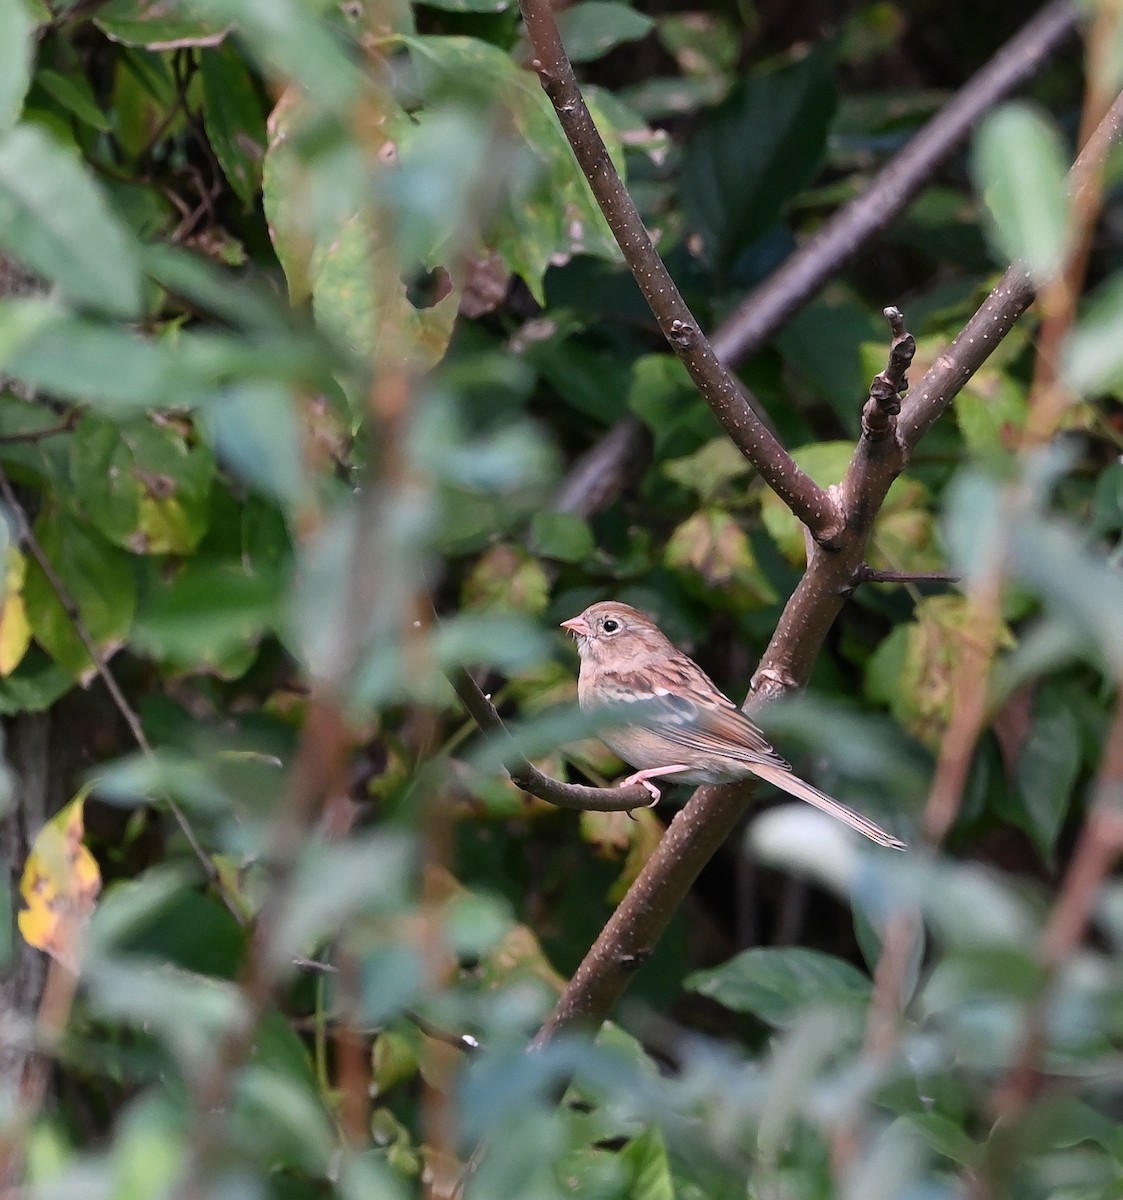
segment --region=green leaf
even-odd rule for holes
[[[1080,394],[1092,394],[1102,391],[1117,391],[1123,388],[1123,276],[1114,273],[1097,289],[1066,339],[1062,360],[1063,373],[1067,384]]]
[[[978,371],[953,400],[956,420],[968,449],[975,455],[994,454],[1009,446],[1024,424],[1026,412],[1026,385],[1005,372],[984,367]]]
[[[416,309],[408,298],[406,286],[400,278],[394,248],[377,241],[365,222],[356,217],[348,221],[318,258],[313,286],[313,306],[317,323],[332,333],[360,359],[404,356],[424,370],[438,362],[447,347],[457,314],[459,297],[454,290],[428,309]]]
[[[619,250],[559,127],[552,108],[532,74],[518,67],[509,55],[477,39],[458,37],[416,37],[406,39],[424,91],[441,99],[452,97],[490,112],[498,101],[525,150],[512,146],[507,156],[510,163],[494,218],[484,233],[485,244],[500,255],[508,268],[524,279],[539,303],[545,304],[542,278],[551,261],[577,253],[595,254],[618,262]],[[623,176],[624,166],[621,139],[610,116],[591,97],[588,103],[614,163]]]
[[[113,412],[140,411],[169,401],[174,392],[177,373],[176,353],[171,345],[154,343],[133,333],[76,317],[46,302],[32,299],[0,301],[0,368],[28,385],[67,399],[98,404]]]
[[[973,1168],[978,1161],[978,1148],[957,1122],[942,1114],[935,1112],[907,1113],[902,1119],[921,1134],[931,1147],[943,1156],[964,1167]]]
[[[546,510],[536,513],[532,519],[531,529],[534,549],[540,555],[561,561],[577,563],[588,562],[596,550],[593,534],[588,522],[576,514]]]
[[[228,41],[201,54],[205,127],[214,152],[231,186],[247,208],[253,205],[261,185],[262,162],[267,142],[265,118],[259,93],[242,55]]]
[[[989,211],[994,239],[1007,259],[1022,264],[1038,286],[1051,278],[1063,265],[1068,243],[1068,200],[1066,182],[1066,158],[1059,133],[1046,115],[1023,101],[1004,105],[985,119],[976,134],[972,164],[975,180]]]
[[[139,46],[155,51],[217,45],[227,35],[227,29],[223,23],[179,15],[179,6],[170,6],[157,0],[109,0],[99,6],[95,15],[95,24],[112,40],[128,46]]]
[[[752,607],[776,602],[777,597],[757,563],[748,537],[737,521],[726,511],[707,507],[698,510],[675,529],[668,540],[664,552],[664,562],[670,569],[698,576],[703,591],[719,590],[739,607]]]
[[[30,81],[34,47],[34,24],[28,8],[21,0],[5,0],[0,6],[0,132],[13,126],[19,116]]]
[[[101,107],[85,79],[75,75],[66,75],[41,67],[35,73],[35,83],[65,110],[92,128],[104,133],[110,133],[113,125]]]
[[[1029,516],[1017,523],[1007,538],[1015,577],[1042,599],[1046,606],[1085,638],[1091,662],[1116,676],[1123,671],[1123,574],[1100,554],[1087,547],[1079,527],[1060,519]]]
[[[283,380],[287,387],[303,379],[325,385],[325,356],[312,340],[281,331],[239,336],[208,330],[187,330],[157,341],[128,330],[77,317],[44,300],[0,300],[0,370],[30,385],[62,398],[95,405],[113,417],[125,417],[159,408],[192,408],[235,379]]]
[[[791,453],[797,464],[821,487],[828,487],[839,482],[843,478],[853,452],[853,444],[842,441],[812,443],[795,449]],[[794,563],[803,562],[806,552],[803,526],[782,501],[769,489],[762,496],[762,518],[766,528],[785,558]]]
[[[200,423],[225,466],[251,486],[283,503],[295,505],[306,497],[308,485],[302,446],[303,431],[295,410],[295,401],[289,390],[280,384],[261,382],[233,386],[226,389],[199,410]]]
[[[152,654],[169,657],[179,663],[219,665],[228,654],[255,640],[276,621],[280,598],[277,579],[271,574],[252,574],[235,562],[194,561],[142,599],[133,636],[137,644]]]
[[[316,98],[316,102],[335,111],[345,111],[360,92],[363,82],[362,74],[346,43],[312,5],[296,0],[193,0],[192,9],[218,25],[229,23],[235,27],[264,68],[296,83]]]
[[[715,503],[725,493],[731,490],[729,486],[733,481],[743,479],[753,469],[745,457],[729,439],[725,436],[710,440],[691,455],[665,462],[663,466],[664,474],[678,484],[695,492],[703,503]]]
[[[70,447],[70,467],[77,497],[91,523],[113,543],[136,553],[190,553],[206,529],[208,496],[214,472],[214,458],[207,447],[192,443],[189,431],[179,430],[170,419],[157,423],[145,418],[118,425],[90,413],[75,427]]]
[[[288,966],[294,956],[311,953],[322,938],[336,933],[364,910],[392,911],[404,903],[415,867],[412,842],[404,834],[383,832],[356,836],[346,843],[309,842],[304,850],[283,907],[277,915],[269,950],[278,968]]]
[[[76,518],[49,509],[40,516],[35,527],[36,536],[87,633],[104,656],[109,657],[125,639],[131,627],[136,601],[136,583],[130,559]],[[29,561],[24,593],[29,618],[35,638],[59,665],[81,679],[88,680],[96,670],[70,616],[37,563]]]
[[[631,380],[627,400],[628,407],[647,425],[654,435],[656,453],[659,458],[696,450],[713,434],[713,418],[708,408],[697,392],[680,360],[673,354],[641,356],[631,364]]]
[[[1042,855],[1051,863],[1057,836],[1072,799],[1073,788],[1081,766],[1081,736],[1077,716],[1060,695],[1046,686],[1039,690],[1035,698],[1031,728],[1018,751],[1016,773],[1029,821],[1029,831]]]
[[[684,980],[684,986],[716,1000],[733,1011],[751,1013],[772,1024],[787,1024],[807,1005],[832,1003],[863,1004],[868,1000],[871,986],[869,979],[849,963],[821,952],[798,947],[752,949],[741,953],[718,968],[693,972]]]
[[[455,665],[485,665],[505,672],[522,671],[549,661],[557,643],[544,634],[540,626],[509,611],[501,614],[460,613],[442,620],[435,639],[435,653],[443,670]]]
[[[537,614],[545,609],[549,596],[549,581],[540,562],[520,547],[501,544],[493,547],[481,556],[466,578],[463,588],[463,601],[466,607],[490,610],[511,610]]]
[[[38,127],[20,126],[0,138],[0,245],[27,268],[56,284],[74,301],[119,318],[137,317],[143,301],[138,248],[130,232],[111,210],[103,194],[79,160]]]
[[[170,1192],[183,1169],[186,1150],[174,1106],[165,1097],[145,1096],[122,1113],[111,1156],[112,1172],[110,1186],[115,1200],[145,1200],[153,1195]]]
[[[21,712],[42,712],[49,708],[74,685],[72,674],[47,657],[38,647],[32,646],[12,673],[0,679],[0,714],[11,715]]]
[[[567,405],[600,423],[608,424],[624,415],[626,390],[629,382],[629,368],[618,353],[583,345],[571,337],[557,336],[527,345],[526,356]]]
[[[746,247],[778,221],[785,206],[817,173],[823,156],[828,126],[834,110],[833,56],[829,47],[821,46],[801,60],[778,68],[759,69],[748,76],[719,107],[707,114],[689,139],[682,170],[684,206],[691,226],[702,235],[705,254],[711,263],[724,270],[738,251]]]
[[[619,1158],[631,1173],[631,1186],[629,1195],[649,1200],[676,1200],[668,1153],[663,1137],[657,1126],[651,1126],[638,1137],[632,1139],[620,1153]]]
[[[561,11],[558,16],[558,26],[569,57],[574,62],[592,61],[602,56],[619,44],[643,38],[655,25],[651,18],[616,0],[585,0]]]

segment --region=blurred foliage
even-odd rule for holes
[[[610,595],[644,607],[731,692],[741,694],[806,561],[802,529],[724,438],[645,311],[532,70],[530,48],[509,0],[333,4],[310,0],[0,0],[0,463],[29,519],[39,555],[3,506],[0,709],[14,723],[46,711],[76,764],[66,789],[84,798],[85,844],[64,811],[27,863],[34,944],[92,905],[80,973],[46,1100],[23,1121],[12,1091],[0,1104],[0,1144],[24,1164],[28,1197],[195,1195],[286,1198],[440,1196],[478,1145],[471,1198],[953,1197],[964,1171],[1025,1200],[1109,1200],[1123,1189],[1118,1058],[1123,1035],[1123,908],[1117,883],[1100,896],[1095,938],[1046,982],[1037,945],[1085,813],[1123,663],[1123,303],[1119,198],[1111,187],[1090,263],[1091,288],[1059,364],[1075,397],[1054,446],[1022,456],[1036,317],[1028,317],[969,384],[888,495],[868,558],[876,570],[1007,574],[988,718],[946,857],[886,859],[806,813],[773,812],[717,856],[636,978],[615,1026],[526,1055],[527,1041],[652,850],[677,799],[638,815],[561,813],[515,790],[456,704],[442,671],[470,666],[544,770],[599,784],[620,767],[573,714],[575,662],[555,623]],[[896,150],[1025,18],[1021,5],[853,3],[832,12],[722,3],[708,10],[583,0],[558,14],[599,128],[701,323],[711,329]],[[742,373],[804,469],[825,486],[840,480],[889,337],[877,313],[896,302],[920,343],[913,379],[940,354],[1012,256],[1047,281],[1071,245],[1062,178],[1081,104],[1081,62],[1068,53],[1039,74],[1028,100],[1000,108],[907,210],[748,364]],[[911,840],[955,697],[952,669],[978,630],[955,587],[875,585],[856,589],[817,664],[811,695],[767,714],[768,728],[804,772]],[[899,986],[905,1011],[896,1047],[872,1053],[866,1035],[872,973],[895,912],[924,923]],[[609,497],[553,500],[577,457],[629,414],[644,424],[644,461]],[[1041,1024],[1039,1083],[1019,1119],[992,1130],[993,1098],[1033,1020]],[[340,755],[321,816],[288,828],[309,754]],[[111,667],[152,749],[137,746],[90,652]],[[32,952],[3,938],[0,966],[18,973]],[[15,924],[21,864],[11,864],[6,926]],[[5,772],[2,807],[22,799]],[[29,1024],[2,1033],[27,1049]]]

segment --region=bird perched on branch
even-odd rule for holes
[[[598,735],[621,758],[639,769],[619,785],[642,784],[657,803],[661,790],[650,780],[668,775],[685,784],[727,783],[754,775],[836,818],[878,844],[904,850],[905,844],[865,817],[797,777],[743,712],[727,698],[693,660],[676,648],[647,616],[626,604],[612,601],[597,603],[561,625],[575,637],[580,655],[579,700],[583,712],[603,711],[607,722]]]

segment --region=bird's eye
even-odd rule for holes
[[[620,623],[615,619],[610,617],[605,619],[602,625],[603,632],[607,634],[614,634],[620,627]]]

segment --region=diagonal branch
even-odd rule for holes
[[[863,245],[891,224],[916,196],[938,166],[957,148],[976,121],[1001,99],[1025,83],[1043,63],[1071,38],[1077,24],[1080,8],[1069,0],[1062,0],[1046,6],[1009,40],[873,178],[861,194],[837,211],[734,310],[709,337],[714,353],[722,363],[739,363],[760,349],[808,299],[850,259]],[[636,453],[642,437],[641,425],[633,418],[626,418],[605,434],[589,452],[609,475],[619,474],[619,465]]]
[[[789,601],[753,679],[746,705],[754,708],[807,681],[828,631],[861,571],[874,518],[892,482],[904,467],[909,452],[1017,321],[1032,299],[1032,292],[1016,270],[1010,272],[914,390],[897,418],[893,437],[877,439],[864,435],[840,491],[847,522],[828,552],[819,541],[810,543],[807,570]],[[747,785],[699,788],[670,825],[660,843],[578,969],[534,1043],[541,1046],[574,1026],[599,1027],[640,963],[648,957],[666,925],[707,861],[747,813],[753,793]],[[557,34],[551,18],[542,19],[543,0],[521,0],[538,54],[547,89],[554,87],[566,106],[581,100],[563,55],[569,87],[556,86],[556,63],[541,47],[552,49]],[[1119,123],[1112,109],[1093,136],[1085,152],[1101,153],[1118,139]]]
[[[637,282],[668,341],[727,434],[773,490],[820,541],[829,542],[839,533],[840,514],[833,498],[804,473],[752,409],[739,384],[719,360],[679,292],[653,244],[635,206],[615,168],[584,101],[558,31],[549,0],[520,0],[520,6],[535,54],[534,65],[579,164]]]
[[[715,350],[724,361],[737,362],[756,350],[869,239],[890,226],[931,178],[932,171],[960,145],[974,125],[1001,99],[1028,81],[1053,52],[1071,37],[1077,25],[1080,7],[1069,0],[1058,0],[1037,12],[923,127],[877,174],[868,187],[854,201],[839,209],[770,276],[743,300],[712,337]]]

